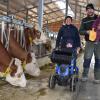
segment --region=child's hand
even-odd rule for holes
[[[68,48],[72,48],[72,44],[70,43],[69,43],[65,46]]]
[[[59,47],[55,47],[54,50],[59,50]]]

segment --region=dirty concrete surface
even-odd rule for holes
[[[51,73],[46,72],[42,71],[44,72],[41,72],[41,76],[37,78],[35,78],[28,76],[28,82],[26,87],[24,88],[16,87],[12,86],[7,83],[3,81],[0,82],[0,100],[72,100],[71,98],[71,94],[69,90],[68,89],[64,87],[56,86],[57,87],[53,90],[49,89],[48,86],[48,78],[50,74]]]
[[[81,81],[80,81],[79,85],[78,89],[79,88],[78,92],[77,95],[78,93],[76,100],[100,100],[100,84],[98,84],[94,83],[94,73],[93,75],[94,71],[94,59],[93,61],[94,57],[93,55],[93,58],[91,62],[89,73],[89,76],[88,81],[85,82]],[[83,57],[82,58],[83,54],[80,59],[82,59],[77,62],[81,62]],[[80,72],[82,72],[82,66],[80,69]]]
[[[94,83],[90,80],[86,82],[81,82],[78,96],[77,100],[100,100],[100,84],[96,84]]]
[[[0,80],[0,100],[75,100],[74,96],[75,98],[75,93],[73,93],[69,91],[69,87],[66,87],[56,86],[57,87],[53,90],[49,89],[48,86],[48,79],[51,73],[53,73],[54,70],[53,65],[49,65],[49,67],[47,64],[46,68],[41,68],[41,75],[38,77],[37,78],[29,76],[25,76],[27,77],[27,86],[25,88],[15,87],[11,85],[6,82]],[[90,72],[89,77],[91,81],[84,83],[80,84],[80,86],[77,96],[78,97],[75,99],[79,100],[100,100],[100,95],[99,97],[100,91],[100,84],[96,85],[94,85],[92,81],[93,79],[93,68],[91,68]],[[83,55],[81,55],[78,59],[78,65],[80,68],[80,74],[82,71],[82,65],[83,59]]]

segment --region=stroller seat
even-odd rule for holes
[[[50,58],[52,59],[50,60],[54,63],[63,64],[71,64],[72,54],[73,56],[73,50],[70,48],[65,48],[67,49],[63,49],[53,50],[53,51]]]

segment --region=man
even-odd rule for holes
[[[90,30],[92,30],[92,26],[94,22],[97,18],[98,17],[95,13],[94,15],[94,8],[93,4],[88,4],[86,7],[87,17],[83,18],[80,29],[79,31],[81,35],[85,35],[86,44],[85,47],[84,61],[83,66],[82,80],[85,81],[88,79],[88,74],[90,65],[91,59],[94,53],[95,59],[94,74],[94,80],[95,78],[94,82],[99,83],[100,81],[100,41],[96,42],[98,41],[93,41],[89,40],[89,39]]]
[[[72,48],[74,54],[73,54],[75,58],[75,60],[74,64],[76,65],[77,52],[78,53],[79,53],[80,47],[80,39],[78,29],[73,25],[72,24],[72,17],[71,16],[67,16],[65,19],[65,25],[62,25],[62,26],[59,31],[58,34],[56,42],[56,47],[57,49],[60,45],[61,48],[70,48],[68,47]]]

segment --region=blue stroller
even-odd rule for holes
[[[69,84],[70,90],[71,91],[75,91],[77,82],[78,82],[78,78],[79,70],[75,63],[76,61],[75,55],[75,51],[71,50],[73,49],[67,48],[69,49],[61,50],[54,50],[51,55],[51,61],[54,63],[56,63],[55,70],[54,74],[50,75],[49,80],[49,87],[50,89],[54,89],[57,83],[59,86],[68,86]]]

